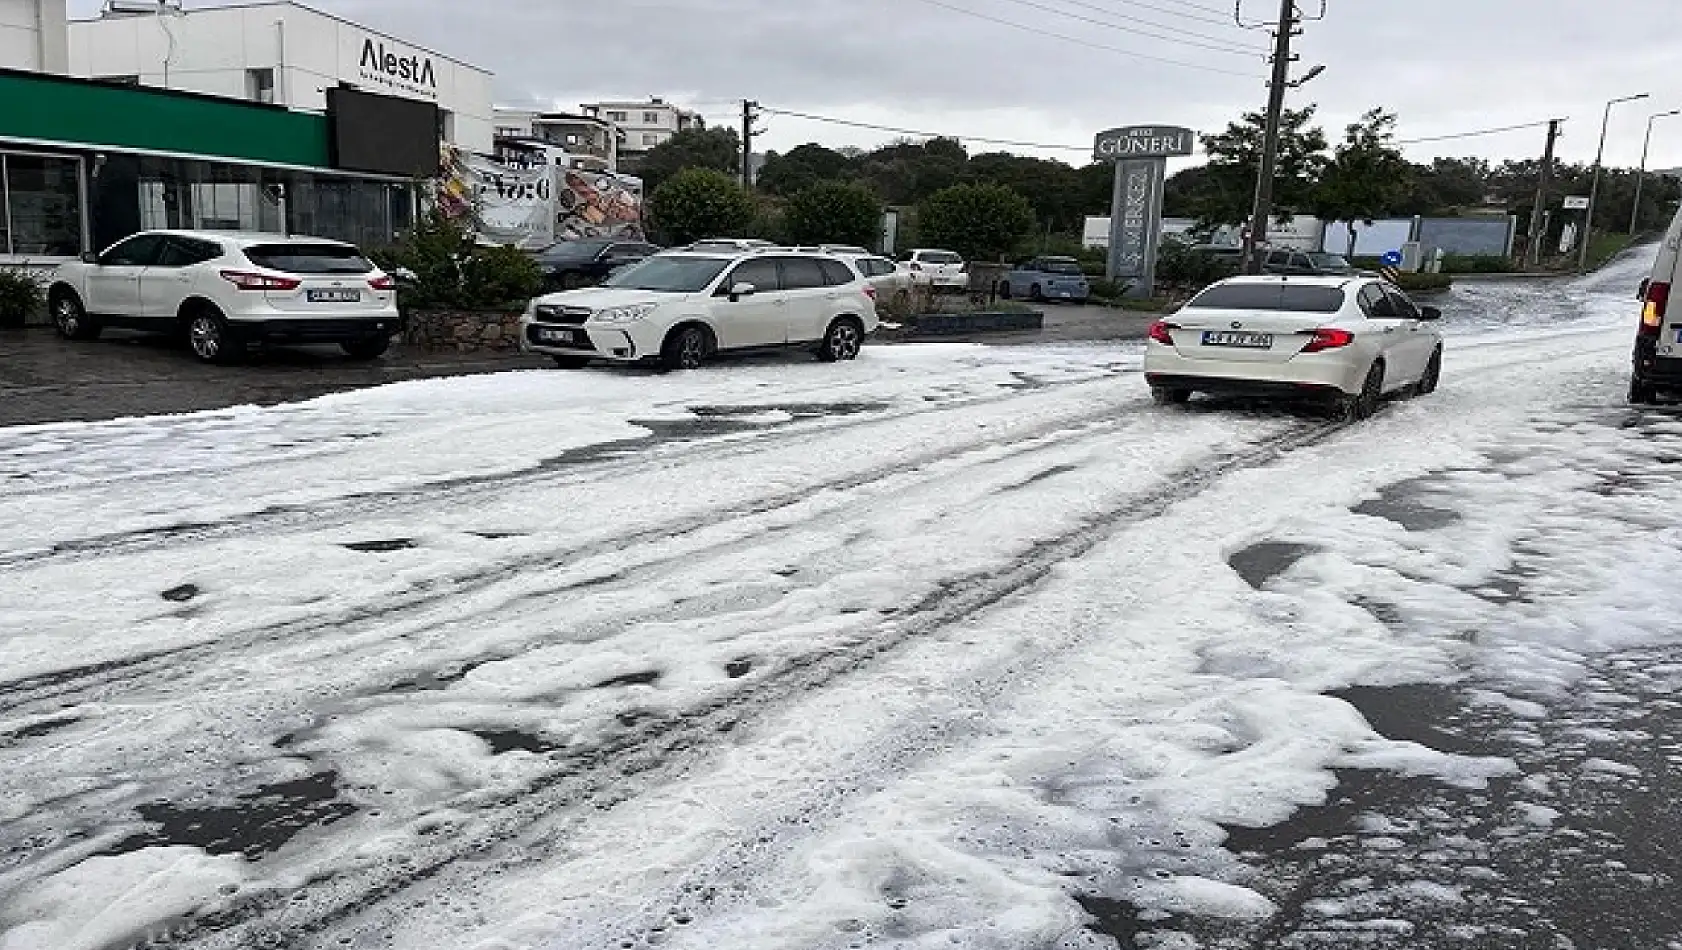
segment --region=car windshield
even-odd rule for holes
[[[1308,256],[1316,267],[1329,270],[1350,269],[1350,262],[1343,256],[1331,253],[1319,252],[1311,252]]]
[[[955,253],[942,251],[925,251],[920,253],[919,258],[922,262],[942,265],[962,263],[962,258]]]
[[[1050,260],[1042,262],[1040,270],[1045,273],[1065,275],[1079,275],[1083,273],[1078,263],[1073,260]]]
[[[654,256],[619,272],[605,282],[603,286],[609,287],[671,293],[692,293],[701,291],[711,284],[731,261],[727,258],[699,257]]]
[[[1294,284],[1282,282],[1252,282],[1217,284],[1198,295],[1186,305],[1188,309],[1250,310],[1285,312],[1334,313],[1342,307],[1345,297],[1343,288]]]
[[[259,267],[295,274],[337,274],[358,275],[373,272],[375,266],[356,248],[346,245],[320,244],[255,245],[244,251],[246,258]]]
[[[585,260],[593,258],[612,243],[604,240],[576,240],[554,245],[542,251],[539,256],[549,260]]]

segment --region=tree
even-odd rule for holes
[[[1325,168],[1313,199],[1313,212],[1323,220],[1345,222],[1348,234],[1347,253],[1353,256],[1357,240],[1357,222],[1371,226],[1377,218],[1393,213],[1410,193],[1411,165],[1393,145],[1396,116],[1378,108],[1368,112],[1357,122],[1346,127],[1344,140],[1337,146],[1332,160]]]
[[[755,200],[732,178],[719,170],[692,168],[678,172],[656,189],[647,203],[649,212],[659,233],[672,244],[681,245],[711,237],[738,236],[754,223],[757,210]]]
[[[809,143],[796,147],[785,154],[769,153],[757,179],[760,189],[770,194],[790,196],[821,181],[838,180],[850,177],[854,170],[855,162],[841,153],[813,143]]]
[[[991,184],[969,184],[950,187],[933,194],[920,204],[918,212],[918,235],[923,243],[952,250],[970,260],[999,260],[1036,228],[1034,210],[1026,198],[1009,188]]]
[[[860,185],[835,181],[827,181],[814,184],[790,197],[784,213],[784,225],[789,239],[798,244],[830,243],[874,246],[882,233],[882,204],[870,189]]]
[[[1267,119],[1260,113],[1247,113],[1239,123],[1231,123],[1225,132],[1200,137],[1208,158],[1207,171],[1200,188],[1190,198],[1187,208],[1204,228],[1247,223],[1252,212]],[[1298,213],[1309,208],[1325,161],[1327,141],[1321,129],[1310,127],[1316,108],[1312,105],[1300,110],[1284,110],[1280,128],[1280,149],[1274,193],[1275,218],[1282,223],[1289,221]]]
[[[934,138],[923,142],[902,140],[868,153],[857,161],[860,178],[872,186],[887,203],[894,205],[915,204],[940,190],[962,182],[968,165],[968,156],[961,143],[951,139]]]
[[[1020,156],[1007,153],[989,153],[972,157],[968,163],[965,176],[971,182],[1002,185],[1018,192],[1028,199],[1041,223],[1059,231],[1080,230],[1085,212],[1082,206],[1079,180],[1075,169],[1060,161]]]
[[[1410,215],[1429,215],[1448,214],[1481,205],[1488,195],[1492,168],[1486,160],[1475,158],[1439,158],[1426,165],[1413,165],[1410,192],[1397,212]]]
[[[723,173],[740,175],[741,143],[736,131],[726,128],[716,128],[682,130],[640,158],[629,171],[643,180],[645,193],[651,193],[679,172],[686,169],[712,169]]]

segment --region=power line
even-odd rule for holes
[[[1011,28],[1032,33],[1038,36],[1053,38],[1091,48],[1170,65],[1219,74],[1250,78],[1254,78],[1254,74],[1161,57],[1090,41],[969,10],[942,0],[920,0],[925,3],[962,15],[969,16]]]
[[[1161,7],[1141,0],[1131,0],[1126,4],[1131,8],[1144,9],[1205,23],[1227,26],[1232,24],[1232,12],[1182,0],[1160,0],[1199,12],[1189,13],[1179,9]]]
[[[1553,119],[1543,119],[1537,123],[1526,123],[1515,126],[1502,126],[1492,129],[1477,129],[1477,131],[1461,131],[1452,135],[1433,135],[1422,138],[1407,138],[1397,141],[1393,145],[1419,145],[1425,141],[1448,141],[1460,138],[1476,138],[1483,135],[1499,135],[1505,131],[1520,131],[1526,129],[1542,128]]]
[[[1264,50],[1219,37],[1198,33],[1175,26],[1113,12],[1108,8],[1078,0],[1062,0],[1068,5],[1092,10],[1116,19],[1141,24],[1158,29],[1170,31],[1170,35],[1162,35],[1060,9],[1032,0],[1008,0],[1008,1],[1083,22],[1112,29],[1125,29],[1138,35],[1234,55],[1259,56],[1266,54]],[[1197,39],[1181,39],[1175,33]]]
[[[782,116],[875,131],[904,135],[932,138],[946,138],[978,143],[1058,151],[1067,151],[1089,153],[1093,150],[1091,145],[1076,146],[1038,143],[917,130],[869,123],[761,106],[759,110],[766,114]]]

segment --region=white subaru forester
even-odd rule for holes
[[[807,348],[827,362],[856,359],[865,339],[879,328],[873,289],[843,261],[830,255],[764,248],[739,253],[664,252],[613,275],[603,286],[551,294],[532,300],[522,319],[522,348],[551,356],[562,368],[579,368],[594,360],[656,363],[666,369],[694,369],[717,353],[777,348]]]

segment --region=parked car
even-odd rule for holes
[[[1308,277],[1232,277],[1212,285],[1191,299],[1180,311],[1150,327],[1144,363],[1146,380],[1159,404],[1185,403],[1195,392],[1245,392],[1331,400],[1346,418],[1359,419],[1371,414],[1386,394],[1408,391],[1424,395],[1437,389],[1444,347],[1436,308],[1416,306],[1401,290],[1380,279]]]
[[[788,347],[808,349],[827,362],[856,359],[866,337],[878,328],[873,289],[853,269],[834,256],[780,250],[721,253],[670,251],[651,257],[611,277],[600,287],[549,294],[532,301],[522,318],[522,348],[551,356],[562,368],[578,368],[596,360],[627,363],[648,361],[669,369],[694,369],[717,353]]]
[[[1262,270],[1267,274],[1283,276],[1355,276],[1363,274],[1343,256],[1327,252],[1316,252],[1276,248],[1267,251],[1263,261]]]
[[[395,281],[352,245],[326,239],[258,233],[158,230],[134,234],[103,251],[60,266],[49,279],[48,302],[57,331],[68,340],[94,339],[107,327],[185,334],[195,357],[214,364],[235,362],[253,345],[337,343],[353,359],[374,359],[385,352],[400,325]]]
[[[869,253],[855,254],[842,251],[835,251],[830,252],[849,263],[876,292],[876,300],[903,303],[908,300],[913,286],[910,272],[899,264],[885,257]]]
[[[969,278],[967,265],[963,258],[954,252],[936,249],[912,249],[906,256],[905,261],[914,286],[927,287],[937,291],[959,291],[968,289]]]
[[[1672,297],[1678,294],[1678,285],[1682,278],[1682,256],[1678,250],[1682,243],[1682,212],[1678,212],[1659,247],[1653,269],[1640,286],[1642,309],[1634,343],[1628,401],[1637,405],[1653,404],[1662,396],[1682,396],[1682,307],[1671,307]]]
[[[774,242],[758,239],[726,238],[715,238],[694,242],[680,250],[705,253],[731,253],[777,247]]]
[[[999,297],[1006,299],[1021,297],[1037,301],[1052,300],[1065,300],[1077,303],[1085,303],[1090,295],[1089,283],[1078,261],[1073,257],[1041,256],[1017,265],[1005,273],[997,288]]]
[[[561,242],[532,254],[544,274],[545,288],[549,290],[575,289],[597,283],[620,267],[637,262],[659,251],[659,247],[645,242],[592,238]]]

